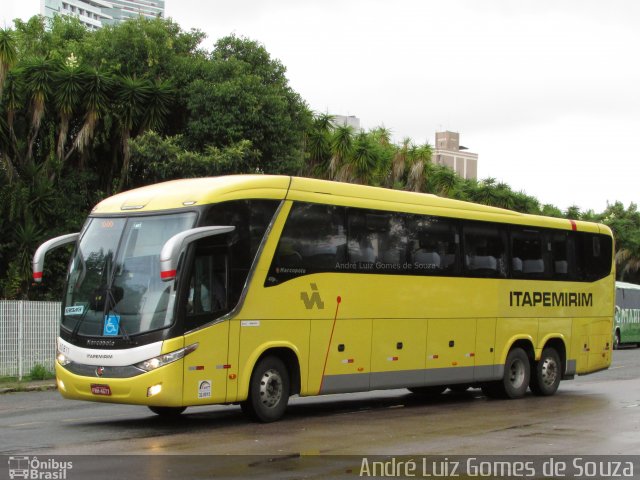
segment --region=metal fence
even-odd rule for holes
[[[53,372],[56,349],[56,342],[61,305],[60,302],[4,301],[0,299],[0,376],[16,377],[20,379],[29,373],[35,365],[40,364],[48,370]]]

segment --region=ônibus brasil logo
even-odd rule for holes
[[[49,458],[45,460],[41,460],[37,457],[21,456],[10,456],[8,460],[9,478],[14,479],[20,478],[25,479],[52,480],[63,480],[67,479],[67,471],[73,468],[72,461],[60,461],[55,459]]]

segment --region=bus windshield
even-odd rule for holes
[[[159,256],[163,244],[175,234],[193,227],[197,216],[194,212],[179,214],[126,218],[92,218],[87,226],[71,261],[63,310],[62,326],[75,334],[89,336],[125,337],[169,326],[173,322],[172,308],[168,308],[172,285],[161,281]]]

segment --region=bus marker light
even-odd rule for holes
[[[170,270],[166,271],[161,271],[160,274],[161,280],[166,281],[175,279],[177,272],[176,270]]]
[[[346,364],[350,364],[354,363],[354,359],[345,359],[341,361],[343,362],[341,363]]]
[[[62,391],[66,391],[66,388],[64,382],[62,380],[58,380],[58,389]]]
[[[457,363],[459,362],[456,361],[452,362],[452,364],[453,366],[457,366],[459,364]]]
[[[357,372],[363,372],[364,370],[364,368],[363,367],[359,367],[357,370],[359,371]]]
[[[470,353],[465,354],[466,357],[470,358],[475,356],[475,353],[472,352]]]
[[[430,354],[429,359],[437,359],[440,357],[437,355],[431,355]]]
[[[238,377],[237,376],[236,374],[230,374],[229,377],[229,379],[234,380]]]
[[[217,364],[216,369],[230,369],[231,367],[231,365],[229,364],[226,364],[222,365],[218,365]]]
[[[201,371],[205,369],[205,367],[201,365],[199,366],[191,366],[188,368],[190,372],[191,371]]]
[[[160,393],[162,389],[162,385],[161,384],[157,384],[157,385],[152,386],[147,389],[147,397],[150,397],[156,395]]]
[[[399,357],[395,356],[393,357],[388,357],[387,360],[390,361],[398,361],[399,359]]]

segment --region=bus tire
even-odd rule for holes
[[[288,370],[280,358],[273,356],[266,356],[259,361],[253,371],[249,387],[249,394],[247,400],[241,403],[242,411],[253,420],[265,423],[276,421],[284,415],[287,407],[290,391],[290,382]]]
[[[514,399],[523,397],[525,394],[530,381],[530,363],[529,358],[524,350],[519,347],[515,347],[509,353],[505,362],[503,378],[496,382],[492,382],[482,385],[482,391],[487,397],[494,398],[503,398]]]
[[[175,418],[181,415],[186,409],[186,407],[165,407],[149,406],[148,408],[154,413],[158,415],[163,418]]]
[[[562,374],[562,370],[560,357],[555,349],[550,347],[543,350],[539,361],[535,363],[531,372],[531,377],[529,386],[531,390],[535,395],[544,396],[551,396],[556,392],[559,386]]]
[[[618,330],[616,330],[614,337],[613,345],[613,349],[616,350],[620,349],[620,331]]]

